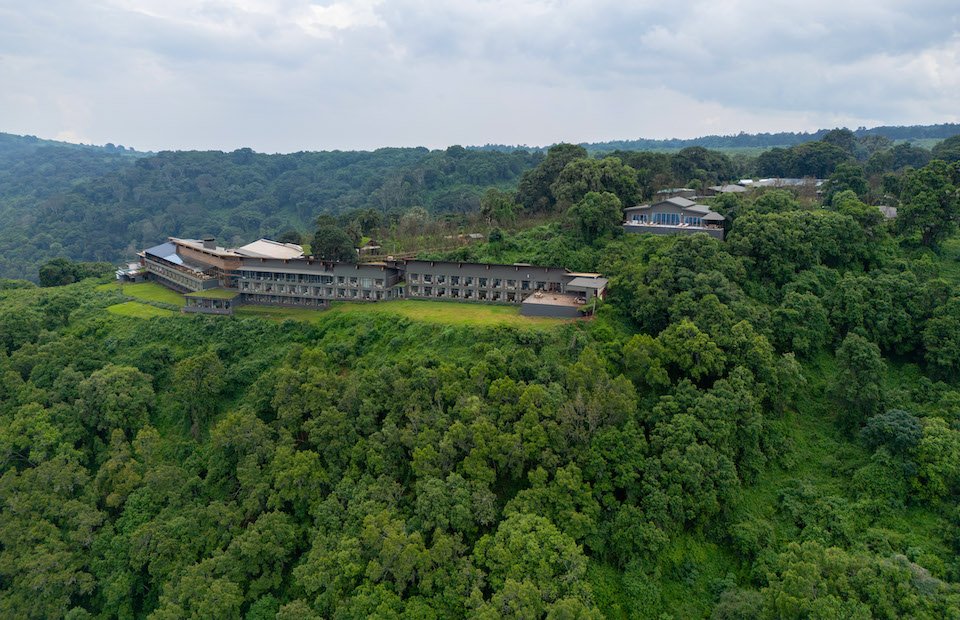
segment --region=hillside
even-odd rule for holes
[[[509,152],[468,150],[458,146],[432,151],[423,148],[381,149],[370,152],[322,152],[267,155],[244,149],[232,151],[140,153],[123,148],[70,145],[0,134],[0,277],[36,280],[39,267],[53,258],[119,263],[168,236],[195,237],[211,234],[227,245],[238,245],[259,237],[300,236],[308,243],[320,215],[329,215],[352,229],[355,237],[395,237],[424,229],[424,217],[432,215],[434,240],[424,247],[435,249],[437,241],[463,232],[488,231],[492,222],[481,203],[484,197],[520,202],[519,218],[557,215],[543,206],[558,207],[554,197],[543,194],[549,184],[559,180],[570,186],[600,188],[607,174],[625,175],[626,183],[635,189],[619,196],[628,202],[649,199],[660,189],[689,186],[700,189],[746,177],[768,176],[828,178],[842,163],[859,166],[869,182],[869,199],[883,201],[898,188],[884,186],[883,175],[927,164],[933,151],[865,131],[834,130],[813,141],[767,150],[757,156],[731,156],[699,146],[688,146],[674,153],[624,150],[590,154],[585,148],[562,144],[551,150],[556,156],[522,150]],[[956,127],[877,128],[914,134],[937,135]],[[584,164],[575,161],[589,156],[601,163],[606,156],[618,158],[624,166]],[[573,163],[567,174],[575,183],[559,178],[566,164]],[[548,198],[545,204],[533,204],[541,194]],[[547,171],[546,176],[529,175],[535,170]]]
[[[327,311],[255,309],[232,318],[177,314],[176,297],[145,287],[123,289],[91,281],[50,288],[0,286],[0,615],[5,617],[402,618],[945,618],[960,615],[960,429],[960,241],[954,228],[928,249],[909,226],[913,191],[960,177],[936,161],[924,170],[904,175],[903,224],[890,226],[847,190],[828,209],[812,208],[782,190],[714,203],[732,217],[726,243],[704,236],[659,237],[582,226],[595,192],[575,204],[571,215],[456,251],[472,259],[564,264],[610,277],[610,296],[592,321],[524,323],[523,317],[482,311],[462,315],[456,302],[346,304]]]
[[[242,243],[261,236],[273,237],[288,229],[311,230],[316,216],[370,208],[384,216],[420,205],[436,212],[460,213],[478,208],[480,194],[486,187],[515,185],[521,173],[535,164],[539,157],[525,153],[475,153],[454,146],[442,152],[423,149],[383,149],[372,152],[333,152],[266,155],[243,149],[233,152],[165,152],[139,159],[121,154],[103,154],[102,150],[42,148],[0,159],[0,277],[35,278],[39,264],[59,255],[78,260],[118,262],[129,258],[138,250],[170,235],[190,237],[213,234],[227,243]]]

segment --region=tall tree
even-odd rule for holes
[[[550,211],[556,204],[556,199],[551,188],[565,167],[574,160],[587,158],[587,152],[583,147],[571,144],[562,143],[554,146],[549,149],[545,158],[537,167],[524,173],[520,180],[517,195],[517,202],[522,205],[525,210],[532,212]]]
[[[900,207],[897,220],[897,226],[901,233],[907,235],[919,235],[920,244],[935,248],[956,231],[960,222],[960,190],[957,186],[960,181],[960,163],[948,164],[941,160],[934,160],[921,169],[908,172],[901,184]]]
[[[356,262],[357,256],[353,241],[347,233],[337,226],[325,225],[319,227],[314,235],[311,245],[311,252],[313,256],[325,260],[339,262]]]
[[[620,200],[614,194],[607,192],[590,192],[568,210],[568,214],[576,224],[583,238],[590,244],[598,239],[612,234],[619,230],[623,219],[623,212]]]

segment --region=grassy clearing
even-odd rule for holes
[[[134,301],[130,301],[107,307],[107,312],[115,315],[143,319],[158,317],[163,317],[174,316],[178,313],[167,309],[159,308],[138,302]]]
[[[372,303],[339,302],[332,304],[330,310],[311,310],[307,309],[252,306],[242,306],[235,314],[242,316],[256,316],[281,320],[288,319],[317,322],[336,315],[379,316],[389,315],[402,317],[417,321],[460,326],[488,326],[507,325],[523,327],[540,326],[554,326],[569,322],[571,320],[540,317],[528,317],[520,315],[518,307],[436,301],[403,300]]]
[[[185,302],[182,294],[173,291],[153,282],[142,282],[144,283],[126,284],[111,283],[97,286],[95,290],[102,291],[119,291],[125,296],[143,301],[152,302],[156,302],[173,305],[179,307],[183,307]]]

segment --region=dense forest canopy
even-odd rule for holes
[[[960,614],[960,163],[935,158],[921,166],[867,173],[864,163],[894,146],[839,131],[797,155],[840,153],[821,198],[781,188],[709,199],[728,219],[727,238],[623,234],[619,209],[679,177],[702,186],[737,170],[731,158],[702,148],[676,158],[642,153],[592,159],[580,146],[560,145],[542,157],[477,159],[463,168],[464,152],[394,150],[369,154],[160,154],[103,177],[131,183],[84,182],[68,194],[90,206],[103,194],[138,205],[186,191],[202,204],[243,204],[262,185],[294,195],[317,166],[336,179],[344,156],[376,179],[379,157],[446,172],[433,180],[468,178],[475,165],[490,163],[474,215],[490,223],[489,241],[432,253],[442,259],[563,265],[609,277],[609,296],[592,320],[549,324],[474,323],[459,317],[453,301],[446,321],[395,314],[389,301],[341,311],[279,312],[268,318],[179,316],[160,297],[137,303],[117,287],[87,279],[97,265],[49,262],[43,286],[0,280],[0,616],[32,618],[716,618],[955,618]],[[329,195],[331,208],[361,219],[373,191]],[[434,204],[415,212],[412,228],[432,225],[445,211]],[[865,197],[894,200],[901,216],[889,222]],[[344,222],[321,216],[315,238]],[[182,209],[181,224],[199,209]],[[952,143],[936,152],[949,159]]]

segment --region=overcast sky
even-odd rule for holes
[[[263,152],[494,143],[541,145],[564,141],[689,137],[718,133],[814,130],[821,127],[952,122],[960,121],[960,3],[956,0],[805,0],[672,0],[348,0],[325,2],[299,0],[0,0],[0,131],[95,144],[111,142],[144,150],[253,148]]]

